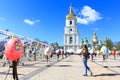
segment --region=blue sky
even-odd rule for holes
[[[48,43],[52,43],[57,41],[60,45],[63,45],[64,30],[65,24],[66,16],[69,12],[69,8],[71,4],[73,8],[73,11],[77,17],[77,22],[79,34],[79,43],[81,40],[81,38],[87,37],[90,42],[91,40],[94,32],[96,32],[98,37],[98,39],[104,40],[105,36],[106,36],[113,41],[120,41],[119,35],[120,33],[120,1],[118,0],[0,0],[0,29],[4,29],[2,30],[9,29],[11,32],[31,38],[35,39],[37,38],[42,41],[47,41]]]

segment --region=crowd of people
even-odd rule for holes
[[[105,44],[103,44],[100,50],[96,50],[93,46],[90,50],[88,50],[88,46],[85,44],[82,45],[82,50],[80,54],[82,58],[82,62],[84,67],[84,72],[83,76],[87,76],[88,75],[88,71],[92,77],[93,73],[91,69],[90,68],[87,63],[90,57],[92,61],[94,61],[94,57],[102,55],[103,57],[103,61],[104,61],[111,55],[113,55],[113,59],[116,59],[116,55],[119,56],[120,56],[120,51],[116,51],[115,49],[111,51],[107,48]],[[60,48],[56,50],[54,50],[54,48],[49,46],[48,47],[44,47],[44,50],[42,51],[42,55],[43,53],[48,63],[50,57],[51,59],[53,55],[56,55],[57,57],[57,61],[58,61],[60,56],[62,56],[62,58],[66,58],[70,53],[69,54],[66,50],[65,52],[62,48]],[[29,60],[32,55],[35,62],[37,59],[37,54],[40,53],[41,53],[39,48],[37,44],[31,44],[33,45],[28,44],[30,45],[24,46],[24,57],[29,58]],[[0,57],[3,58],[4,58],[5,62],[4,60],[3,68],[7,62],[8,64],[9,62],[6,58],[4,54]],[[2,42],[0,45],[1,49],[0,47],[1,50],[0,51],[3,52],[4,52],[5,47],[2,45],[5,45],[5,43],[3,44]],[[19,59],[19,63],[20,61],[24,67],[24,61],[21,59]]]

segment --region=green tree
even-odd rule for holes
[[[41,41],[44,43],[49,44],[47,41]]]
[[[37,37],[35,40],[40,42],[40,41]]]
[[[60,46],[62,50],[63,48],[64,50],[64,46]]]
[[[116,47],[118,51],[119,49],[120,51],[120,41],[118,42],[117,43]]]
[[[58,43],[56,42],[49,44],[54,48],[54,52],[55,51],[60,47]]]
[[[108,40],[105,40],[106,47],[108,47],[111,51],[113,48],[113,43],[110,39],[106,39]]]

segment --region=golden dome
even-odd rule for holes
[[[76,19],[76,17],[73,13],[72,11],[72,7],[70,5],[70,11],[68,15],[66,17],[67,19],[72,18],[72,19]]]
[[[95,42],[98,41],[96,34],[96,32],[94,32],[93,39],[91,39]]]

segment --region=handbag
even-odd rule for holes
[[[86,54],[86,58],[89,59],[90,57],[90,53],[88,51]]]

